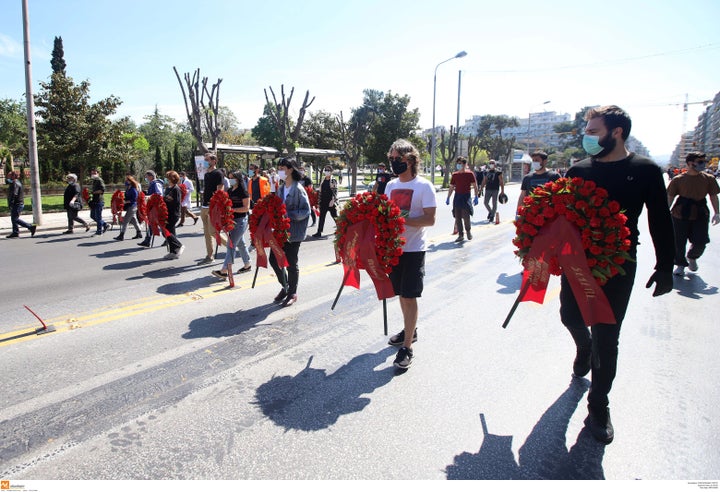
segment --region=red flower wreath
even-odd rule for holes
[[[161,235],[165,238],[169,233],[166,228],[166,225],[168,217],[168,209],[163,197],[158,194],[152,194],[147,204],[147,213],[148,223],[151,229],[153,235]]]
[[[118,224],[122,215],[124,208],[124,192],[120,190],[116,190],[113,194],[111,198],[111,210],[113,218],[113,224]]]
[[[311,209],[318,217],[319,215],[319,199],[318,192],[311,186],[306,186],[305,189],[308,196],[309,201]]]
[[[87,203],[89,203],[90,199],[90,193],[88,188],[86,187],[85,186],[82,190],[82,196],[83,200]]]
[[[179,186],[179,187],[181,191],[181,202],[185,201],[186,196],[187,198],[188,191],[187,187],[184,183],[180,183]]]
[[[139,223],[147,223],[147,206],[146,197],[144,192],[140,191],[137,201],[137,219]]]
[[[227,192],[223,190],[219,190],[214,192],[209,203],[209,215],[210,221],[215,231],[216,239],[219,245],[222,242],[219,234],[222,230],[228,234],[234,229],[235,225],[233,208],[233,204]],[[233,247],[231,241],[229,247]]]
[[[525,262],[525,258],[541,228],[558,217],[565,217],[569,223],[578,228],[589,269],[599,285],[603,285],[613,276],[626,273],[621,265],[628,261],[633,261],[628,252],[631,246],[629,227],[625,226],[627,218],[621,211],[619,202],[608,199],[608,192],[591,181],[580,178],[563,178],[536,188],[526,196],[518,210],[519,218],[515,221],[516,235],[512,243],[518,248],[514,253]],[[549,273],[553,275],[559,275],[563,272],[556,257],[551,257],[548,265]]]
[[[384,195],[371,192],[366,192],[357,195],[346,203],[337,217],[335,237],[336,250],[341,260],[345,260],[348,227],[365,220],[369,221],[374,225],[375,251],[378,260],[383,271],[388,274],[392,271],[392,267],[398,264],[405,241],[401,234],[405,231],[405,220],[401,215],[401,209]]]
[[[263,215],[270,214],[270,226],[272,229],[272,234],[281,248],[289,239],[290,219],[286,217],[286,206],[280,197],[274,194],[269,194],[262,198],[254,205],[249,221],[249,226],[252,244],[255,244],[255,235]],[[268,247],[269,243],[266,241],[263,247]]]

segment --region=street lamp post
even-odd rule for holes
[[[436,92],[437,70],[440,65],[456,58],[461,58],[467,55],[466,51],[461,51],[454,56],[443,61],[437,64],[434,71],[433,98],[432,130],[431,139],[431,181],[434,187],[435,168],[436,138],[435,129],[436,125],[435,121],[436,113]]]

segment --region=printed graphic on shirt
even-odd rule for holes
[[[391,200],[402,210],[400,211],[409,212],[411,208],[413,193],[413,189],[393,189],[391,193]]]

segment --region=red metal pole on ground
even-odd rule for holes
[[[55,331],[55,330],[54,326],[50,325],[51,326],[46,325],[44,321],[33,311],[26,305],[23,306],[40,321],[42,325],[42,328],[38,328],[35,330],[37,334],[50,332]]]

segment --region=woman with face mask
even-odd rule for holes
[[[305,239],[309,218],[311,211],[308,196],[301,182],[301,175],[296,160],[292,158],[283,158],[278,165],[278,177],[285,182],[278,190],[277,194],[285,203],[287,216],[290,220],[290,239],[282,246],[289,265],[287,268],[280,268],[273,252],[269,254],[269,262],[282,286],[280,293],[273,300],[283,306],[289,306],[297,302],[297,290],[299,279],[298,253],[301,242]]]
[[[176,235],[176,225],[179,220],[181,213],[182,194],[179,185],[179,176],[177,172],[173,171],[166,172],[167,183],[163,191],[163,198],[167,208],[168,214],[166,225],[166,229],[169,233],[166,237],[166,243],[169,253],[163,258],[168,259],[178,259],[184,250],[184,247],[178,239]]]
[[[128,224],[132,224],[136,230],[136,234],[133,239],[143,238],[137,218],[138,199],[140,190],[140,184],[131,174],[126,175],[125,185],[124,204],[123,209],[125,212],[120,232],[120,234],[113,239],[120,241],[124,240],[124,235],[127,228]]]
[[[88,232],[90,228],[87,222],[78,216],[79,211],[82,207],[81,189],[79,184],[77,182],[77,175],[71,173],[66,176],[66,180],[68,184],[64,192],[64,207],[67,213],[68,229],[62,233],[65,234],[72,234],[74,231],[74,223],[77,222],[85,226],[86,232]]]
[[[338,183],[332,176],[332,169],[329,165],[324,168],[324,178],[321,183],[319,197],[319,220],[318,229],[316,233],[311,236],[315,238],[321,238],[327,212],[329,212],[335,222],[337,218],[337,193]]]
[[[229,182],[230,186],[228,194],[232,203],[232,207],[234,218],[234,227],[230,233],[224,262],[221,269],[212,271],[213,275],[221,279],[228,279],[228,272],[232,271],[236,250],[240,253],[244,266],[238,270],[238,274],[251,271],[250,257],[244,237],[246,231],[248,226],[248,217],[250,200],[244,177],[240,171],[235,171],[229,174]]]

